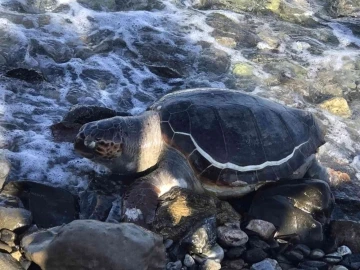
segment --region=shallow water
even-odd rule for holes
[[[358,83],[360,64],[360,38],[354,34],[348,26],[337,20],[313,18],[320,23],[312,29],[280,20],[274,16],[218,10],[200,11],[191,8],[188,2],[163,1],[165,6],[162,10],[112,12],[94,11],[72,0],[61,0],[47,11],[36,6],[26,5],[26,1],[10,1],[0,0],[0,90],[1,96],[0,111],[2,115],[0,141],[4,153],[13,166],[8,180],[28,179],[67,187],[73,190],[84,189],[88,184],[89,176],[94,169],[100,173],[106,170],[76,155],[70,143],[55,143],[48,126],[60,121],[73,104],[94,104],[138,114],[145,110],[154,101],[166,93],[179,89],[195,87],[223,87],[236,88],[270,98],[291,106],[309,110],[318,115],[327,130],[327,142],[319,151],[318,157],[326,166],[348,173],[355,184],[360,180],[360,91]],[[337,116],[320,108],[317,103],[334,96],[343,96],[349,103],[352,114],[349,118]],[[16,67],[34,68],[42,73],[47,81],[39,83],[32,83],[5,77],[5,72]],[[236,76],[232,71],[237,63],[245,64],[246,73]]]

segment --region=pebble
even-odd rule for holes
[[[175,262],[169,262],[166,266],[166,270],[181,270],[182,266],[182,264],[180,260],[179,260]]]
[[[235,248],[230,248],[225,254],[226,257],[230,259],[233,259],[240,258],[242,254],[246,251],[246,248],[244,247],[233,247]]]
[[[6,229],[2,229],[0,232],[0,240],[10,246],[13,247],[15,246],[16,235],[15,233],[11,231]]]
[[[307,246],[303,244],[299,244],[295,246],[294,250],[300,251],[305,257],[309,256],[311,252],[311,249]]]
[[[342,256],[340,255],[336,252],[335,253],[327,254],[324,258],[323,260],[328,263],[331,264],[335,264],[341,261],[342,260]]]
[[[347,270],[349,269],[344,266],[340,265],[336,265],[332,267],[331,270]]]
[[[259,248],[252,248],[254,249],[247,250],[245,254],[245,260],[250,263],[257,263],[267,258],[268,256],[266,252]]]
[[[338,247],[337,252],[339,255],[343,256],[347,255],[352,254],[352,252],[349,247],[343,245],[343,246]]]
[[[252,231],[256,233],[265,239],[267,239],[271,238],[276,230],[275,226],[271,223],[263,220],[258,219],[254,219],[250,221],[246,228],[248,230]]]
[[[281,270],[280,266],[279,266],[277,261],[272,259],[269,259],[269,258],[257,263],[256,263],[251,266],[250,270]]]
[[[197,254],[204,258],[213,260],[217,262],[221,262],[224,257],[224,250],[217,244],[215,244],[211,249],[203,251],[203,253],[201,254]]]
[[[172,239],[167,239],[165,240],[164,241],[164,245],[166,249],[170,248],[174,242]]]
[[[0,243],[0,251],[7,251],[5,252],[10,253],[12,252],[12,248],[6,244],[1,242]]]
[[[248,238],[247,234],[240,229],[235,228],[231,228],[224,226],[219,226],[217,230],[217,234],[219,243],[227,247],[234,247],[241,246],[248,242]]]
[[[270,249],[270,245],[268,244],[264,241],[256,237],[257,238],[251,237],[248,242],[250,247],[253,248],[262,248],[260,249],[266,250]]]
[[[213,260],[206,260],[204,264],[201,266],[201,270],[220,270],[221,268],[221,267],[220,263],[217,262]]]
[[[184,259],[183,264],[188,267],[192,267],[195,263],[195,260],[188,254],[186,254]]]
[[[298,266],[300,268],[309,269],[310,267],[312,268],[316,268],[320,270],[327,270],[328,268],[328,266],[326,262],[320,261],[312,261],[308,260],[310,261],[305,261],[300,263]]]
[[[299,262],[303,260],[304,259],[304,255],[300,251],[296,250],[292,250],[290,251],[285,253],[285,255],[290,261],[295,262]]]
[[[323,251],[320,249],[316,249],[312,250],[309,256],[312,259],[317,260],[323,258],[325,255],[324,251]]]

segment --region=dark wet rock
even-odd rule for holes
[[[188,254],[186,254],[184,259],[183,262],[183,263],[185,266],[190,268],[195,265],[195,260]]]
[[[294,249],[294,250],[299,251],[306,257],[310,255],[311,251],[311,250],[308,246],[301,244],[299,244],[295,246]]]
[[[140,10],[144,10],[161,9],[165,6],[160,2],[162,1],[152,0],[142,0],[138,1],[130,0],[123,1],[121,0],[108,0],[104,1],[94,0],[77,0],[80,4],[87,8],[89,8],[98,11],[123,11]]]
[[[182,266],[182,264],[180,260],[179,260],[175,262],[171,262],[167,263],[166,268],[166,270],[181,270]]]
[[[267,258],[268,256],[268,254],[266,252],[259,248],[252,248],[254,249],[250,249],[245,252],[245,256],[244,258],[246,262],[253,264],[253,263],[257,263]]]
[[[247,243],[248,239],[248,238],[247,234],[240,229],[236,228],[233,228],[225,226],[221,226],[217,228],[217,235],[219,243],[225,247],[236,247],[241,246]]]
[[[244,260],[240,259],[236,259],[238,260],[226,260],[222,261],[221,265],[221,269],[227,269],[238,270],[243,269],[243,268],[245,264]]]
[[[336,246],[346,245],[346,246],[350,248],[353,253],[360,253],[360,222],[351,221],[343,220],[334,220],[330,222],[329,231],[329,238],[333,240],[334,241]]]
[[[264,250],[266,250],[270,249],[270,245],[264,241],[256,237],[252,237],[252,235],[249,239],[248,244],[250,247],[251,248],[260,248]]]
[[[240,258],[246,250],[247,249],[243,246],[241,247],[236,247],[230,248],[226,251],[225,256],[225,257],[229,259],[233,259]]]
[[[112,84],[116,84],[118,82],[118,78],[113,74],[109,71],[100,69],[93,68],[83,69],[79,77],[86,83],[88,87],[92,87],[95,90],[101,89],[105,89],[108,85]]]
[[[339,0],[333,1],[328,0],[327,2],[328,4],[328,8],[330,12],[330,14],[334,16],[335,17],[359,17],[360,15],[360,1],[358,0],[349,0],[343,1]]]
[[[323,240],[323,231],[322,226],[328,222],[333,206],[333,198],[328,184],[320,180],[292,180],[290,181],[281,181],[276,184],[261,188],[256,194],[250,209],[249,214],[255,218],[265,220],[274,224],[277,228],[277,236],[296,234],[300,237],[301,242],[310,246],[320,245]]]
[[[230,66],[230,59],[229,55],[225,52],[221,50],[214,48],[211,47],[202,51],[201,55],[199,59],[198,66],[199,71],[214,73],[215,74],[220,75],[227,72]]]
[[[78,218],[78,198],[65,189],[48,186],[44,184],[28,181],[9,182],[4,188],[2,192],[3,194],[7,194],[19,197],[24,205],[32,214],[33,221],[39,228],[47,228],[68,223]]]
[[[312,250],[309,256],[311,259],[316,260],[322,259],[325,255],[325,252],[320,249],[315,249],[313,250]]]
[[[261,40],[253,31],[250,26],[249,26],[244,23],[242,24],[231,19],[224,14],[216,13],[210,13],[206,19],[206,23],[210,26],[214,28],[214,31],[210,34],[215,38],[231,38],[235,41],[237,49],[244,48],[255,48]]]
[[[45,80],[43,76],[40,72],[33,69],[21,68],[17,68],[6,72],[5,76],[9,77],[10,78],[14,78],[18,79],[31,83],[41,82]]]
[[[31,47],[32,49],[30,53],[34,56],[38,54],[47,56],[54,60],[57,63],[63,63],[67,62],[72,58],[74,53],[73,49],[69,47],[66,43],[61,42],[57,40],[46,40],[46,42],[42,40],[41,41],[33,39],[31,41]]]
[[[0,229],[4,229],[13,230],[29,227],[31,225],[32,221],[32,217],[31,212],[25,209],[21,208],[4,207],[0,207]]]
[[[52,12],[58,7],[58,3],[57,0],[31,0],[22,2],[20,1],[18,2],[21,6],[24,12],[32,14],[31,13],[37,14],[38,13]]]
[[[293,250],[286,252],[285,255],[291,262],[299,262],[303,260],[304,259],[304,255],[300,251],[296,250]]]
[[[339,254],[335,252],[335,253],[328,254],[322,259],[329,264],[333,265],[338,263],[342,260],[342,256]]]
[[[272,259],[266,259],[262,261],[254,264],[251,266],[250,270],[281,270],[281,267],[279,266],[277,261]]]
[[[348,268],[353,270],[357,270],[360,269],[360,254],[353,254],[345,256],[343,260],[338,264],[340,264]]]
[[[111,270],[120,268],[127,269],[165,269],[165,249],[163,245],[162,237],[131,223],[113,224],[90,220],[76,220],[64,226],[56,227],[43,231],[29,235],[22,239],[21,245],[27,258],[33,261],[37,264],[44,270],[50,269],[67,270],[86,268],[91,269],[95,265],[99,268]]]
[[[13,247],[15,246],[16,234],[10,230],[6,229],[2,229],[1,231],[0,229],[0,238],[1,242],[5,243],[6,244],[11,247]]]
[[[274,225],[270,222],[258,219],[252,219],[246,227],[246,229],[251,231],[254,232],[260,236],[265,239],[268,239],[273,236],[274,233],[276,229]]]
[[[328,266],[326,262],[320,261],[314,261],[308,260],[303,262],[302,262],[297,266],[300,268],[309,269],[307,268],[313,267],[311,268],[316,268],[320,270],[327,270]]]
[[[180,78],[183,76],[180,74],[175,70],[168,67],[158,66],[153,66],[149,65],[147,66],[150,71],[156,75],[161,77],[170,79],[171,78]]]
[[[219,200],[218,199],[216,207],[217,211],[216,216],[216,221],[218,226],[226,224],[231,224],[236,223],[241,220],[241,215],[237,212],[234,209],[228,202]]]
[[[203,270],[217,270],[221,269],[221,267],[220,263],[217,262],[213,260],[206,260],[204,264],[202,265],[201,265],[200,269]]]
[[[19,262],[18,262],[9,254],[1,253],[0,251],[0,269],[13,270],[22,270],[24,269]]]

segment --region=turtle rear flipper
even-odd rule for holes
[[[123,220],[126,222],[130,222],[144,227],[148,227],[154,220],[155,216],[155,212],[157,207],[160,190],[154,185],[150,183],[149,179],[145,178],[141,178],[134,183],[126,193],[123,204]]]

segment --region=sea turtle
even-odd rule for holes
[[[189,188],[199,192],[206,190],[214,193],[220,198],[230,198],[247,194],[266,182],[287,178],[302,178],[307,172],[309,176],[327,180],[326,172],[317,162],[314,155],[319,147],[324,143],[324,135],[315,117],[306,111],[288,107],[272,101],[235,90],[203,88],[178,91],[166,95],[156,102],[143,114],[135,116],[118,116],[85,124],[79,131],[74,144],[75,150],[83,156],[106,166],[116,173],[123,174],[130,174],[149,171],[149,173],[135,182],[125,196],[124,209],[126,220],[144,219],[150,224],[157,204],[157,198],[174,186]]]

